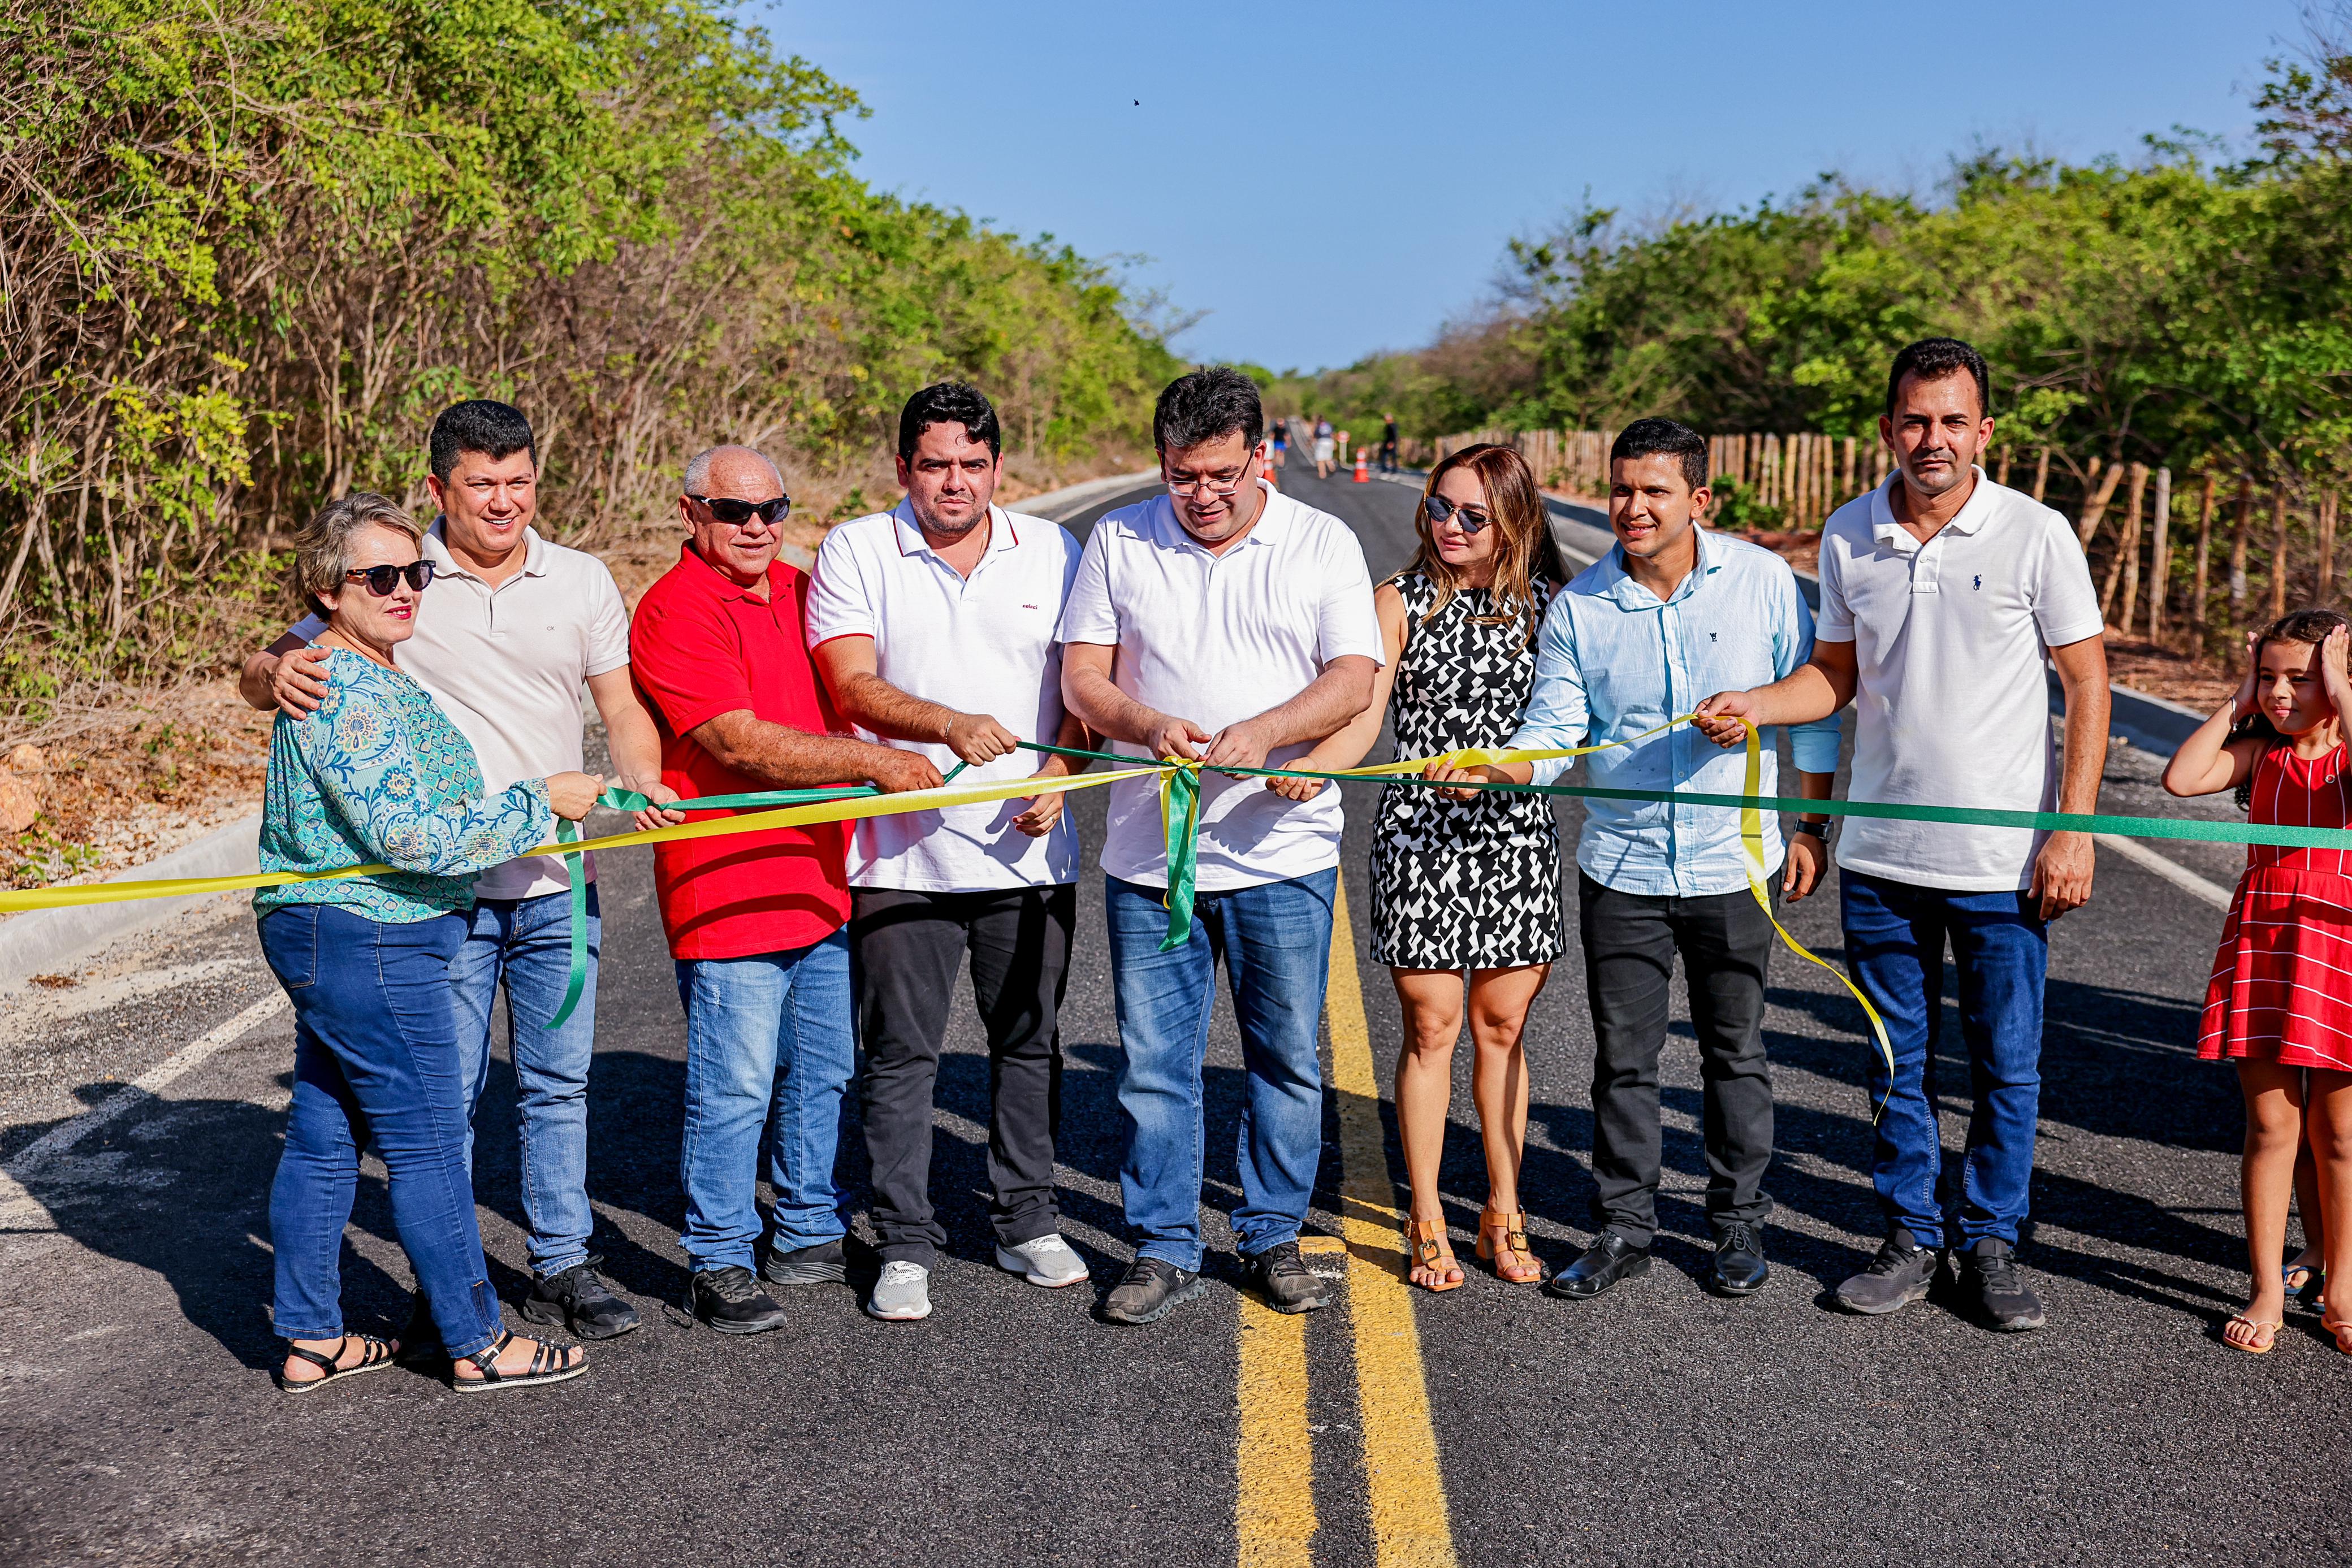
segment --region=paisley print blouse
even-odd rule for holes
[[[393,873],[262,888],[253,897],[257,915],[294,903],[336,903],[384,924],[410,924],[472,905],[475,874],[550,840],[554,823],[543,780],[530,779],[488,800],[472,747],[432,699],[411,677],[352,653],[335,649],[324,665],[330,687],[319,709],[303,721],[278,716],[273,734],[259,847],[263,871],[321,871],[378,862],[396,868]]]

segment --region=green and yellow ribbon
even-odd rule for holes
[[[1567,759],[1638,745],[1692,721],[1685,714],[1624,740],[1560,749],[1472,749],[1332,771],[1225,766],[1171,757],[1153,763],[1125,755],[1023,742],[1024,749],[1118,766],[1112,770],[954,785],[955,771],[932,789],[885,795],[865,786],[748,792],[666,802],[667,810],[734,813],[672,826],[580,840],[576,823],[560,822],[557,841],[524,852],[562,857],[569,873],[572,918],[572,971],[564,998],[547,1028],[562,1023],[575,1009],[584,988],[586,902],[582,857],[590,852],[1028,798],[1150,778],[1158,786],[1168,866],[1166,951],[1190,940],[1196,897],[1202,771],[1241,777],[1310,779],[1333,783],[1371,781],[1720,808],[1741,811],[1740,835],[1748,886],[1784,945],[1799,957],[1832,974],[1862,1007],[1892,1081],[1893,1055],[1882,1016],[1844,971],[1799,944],[1776,917],[1766,881],[1761,817],[1770,811],[2279,847],[2352,849],[2352,830],[2143,817],[1762,796],[1760,737],[1746,723],[1746,764],[1742,793],[1466,781],[1448,786],[1420,776],[1439,761],[1459,768]],[[370,863],[318,872],[257,872],[223,876],[117,882],[0,893],[0,914],[209,894],[390,873],[395,867]],[[614,788],[601,795],[599,804],[633,812],[655,804],[637,791]]]

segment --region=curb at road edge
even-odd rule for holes
[[[116,940],[161,923],[181,911],[225,894],[204,894],[188,897],[31,911],[0,923],[0,988],[12,987],[35,975],[52,972]],[[105,879],[113,882],[225,875],[248,871],[256,863],[261,818],[257,812],[217,829],[180,850]]]

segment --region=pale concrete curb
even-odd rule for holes
[[[184,910],[211,899],[238,894],[207,894],[184,898],[160,899],[32,911],[0,923],[0,988],[14,986],[35,975],[55,972],[110,942],[159,924]],[[224,826],[180,850],[105,880],[119,882],[231,875],[254,870],[257,862],[257,839],[262,818],[257,813]]]
[[[1011,503],[1000,503],[1006,510],[1036,516],[1058,522],[1107,497],[1159,479],[1157,469],[1089,480]]]

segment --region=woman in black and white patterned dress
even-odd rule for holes
[[[1517,1189],[1528,1109],[1522,1036],[1528,1009],[1564,947],[1561,850],[1549,797],[1496,791],[1462,801],[1423,785],[1392,784],[1384,790],[1374,831],[1371,902],[1375,959],[1391,965],[1405,1025],[1395,1096],[1412,1196],[1407,1235],[1413,1283],[1439,1291],[1461,1285],[1437,1186],[1456,1043],[1466,1017],[1475,1050],[1472,1081],[1488,1166],[1489,1200],[1480,1219],[1477,1252],[1508,1282],[1539,1281]],[[1388,653],[1369,712],[1293,767],[1320,770],[1355,766],[1376,742],[1384,711],[1392,719],[1399,758],[1503,746],[1517,728],[1532,686],[1538,624],[1559,578],[1540,494],[1515,449],[1481,444],[1449,456],[1430,476],[1417,522],[1421,546],[1412,564],[1375,591]]]

